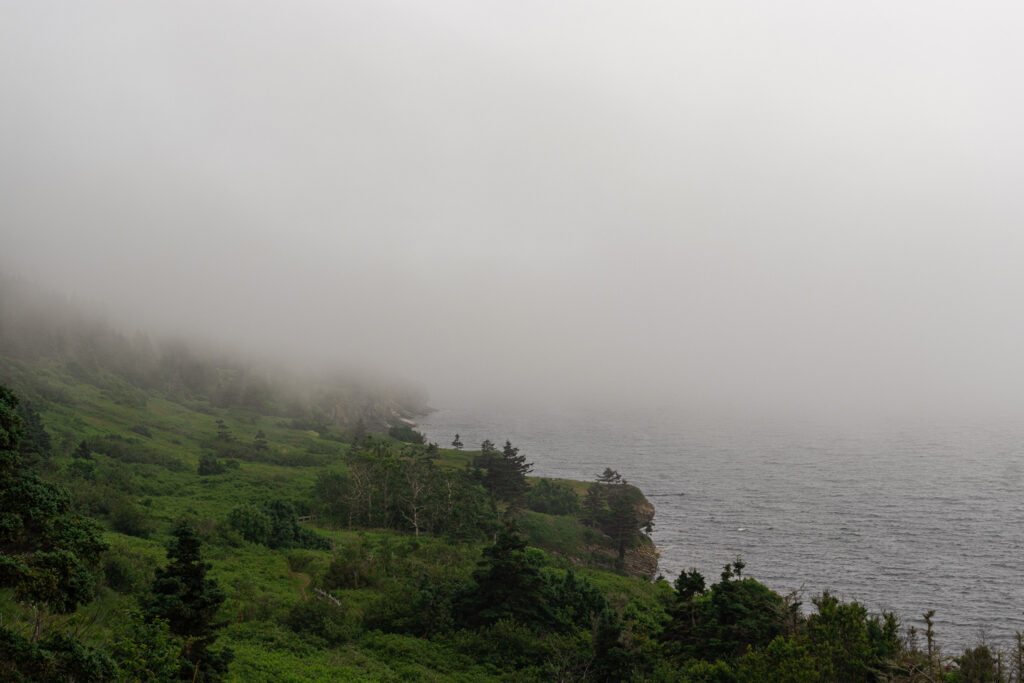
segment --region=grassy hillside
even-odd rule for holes
[[[40,416],[51,443],[49,453],[26,456],[29,467],[71,491],[74,510],[100,522],[108,549],[102,557],[95,600],[79,609],[73,620],[84,643],[109,648],[124,614],[149,592],[157,568],[164,566],[174,524],[185,519],[199,532],[210,574],[227,596],[216,615],[222,623],[216,643],[235,652],[229,673],[238,680],[498,680],[513,670],[544,680],[549,663],[521,660],[486,629],[507,628],[518,642],[535,638],[512,622],[497,622],[475,631],[462,628],[450,605],[470,586],[484,547],[494,540],[506,503],[490,500],[478,483],[473,488],[482,501],[467,532],[414,535],[398,514],[389,520],[390,528],[348,523],[330,513],[331,502],[318,487],[332,475],[349,482],[360,457],[396,467],[423,457],[437,477],[463,487],[477,453],[401,442],[382,434],[359,434],[335,424],[312,429],[303,420],[245,406],[220,407],[203,395],[178,395],[132,383],[129,378],[101,369],[85,372],[75,363],[53,358],[0,358],[0,383],[10,387]],[[524,509],[515,516],[533,547],[531,559],[555,583],[570,573],[591,579],[634,622],[654,630],[663,614],[666,586],[588,568],[588,564],[616,565],[609,537],[582,523],[578,514],[554,515]],[[231,517],[276,501],[286,502],[312,541],[274,548],[248,539]],[[32,607],[17,604],[8,590],[0,603],[5,622],[29,624],[37,616]],[[551,656],[549,639],[541,638],[531,648]],[[576,652],[580,644],[557,644]],[[65,617],[50,617],[54,629]],[[202,475],[204,461],[215,473]]]

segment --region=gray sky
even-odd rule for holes
[[[558,397],[678,398],[684,405],[765,406],[838,411],[1014,411],[1024,408],[1024,192],[1024,52],[1019,2],[387,2],[56,2],[0,1],[0,269],[104,303],[113,313],[146,327],[192,331],[266,352],[378,367],[425,382],[436,396],[528,391]]]

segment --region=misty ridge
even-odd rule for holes
[[[3,278],[0,288],[0,353],[3,357],[5,381],[23,392],[67,406],[75,402],[59,378],[62,374],[104,387],[104,396],[118,404],[145,407],[147,392],[156,391],[183,401],[202,398],[218,409],[240,409],[290,418],[297,427],[326,433],[332,427],[343,432],[357,428],[385,431],[427,411],[426,393],[410,384],[341,368],[306,368],[296,359],[290,365],[255,357],[202,340],[177,337],[152,338],[140,329],[129,334],[119,329],[94,307],[13,278]],[[50,367],[54,382],[30,369],[41,363]]]

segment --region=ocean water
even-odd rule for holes
[[[479,405],[467,408],[440,408],[420,422],[429,439],[446,446],[458,432],[469,449],[488,438],[500,445],[509,438],[534,464],[536,475],[591,480],[609,466],[641,488],[656,507],[654,541],[660,549],[660,571],[671,581],[684,569],[696,568],[714,582],[724,564],[742,556],[747,573],[782,594],[801,590],[805,606],[824,589],[876,611],[894,611],[904,625],[923,627],[922,613],[933,608],[940,645],[951,655],[982,640],[1005,647],[1024,623],[1024,424],[898,424],[856,429],[698,421],[670,415],[629,416],[610,410],[500,410]]]

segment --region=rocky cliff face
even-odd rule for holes
[[[653,580],[657,574],[658,568],[658,550],[649,538],[645,537],[637,546],[627,549],[621,565],[618,559],[618,552],[606,546],[593,545],[585,547],[590,556],[586,564],[612,569],[620,569],[629,575]]]
[[[586,549],[590,557],[588,563],[608,568],[619,569],[630,575],[654,580],[658,570],[658,550],[649,537],[645,535],[638,535],[634,545],[627,549],[620,563],[614,540],[606,535],[607,543],[600,545],[589,545]],[[655,515],[655,509],[638,488],[630,486],[632,497],[635,501],[633,507],[636,518],[636,529],[643,529],[651,523]]]

